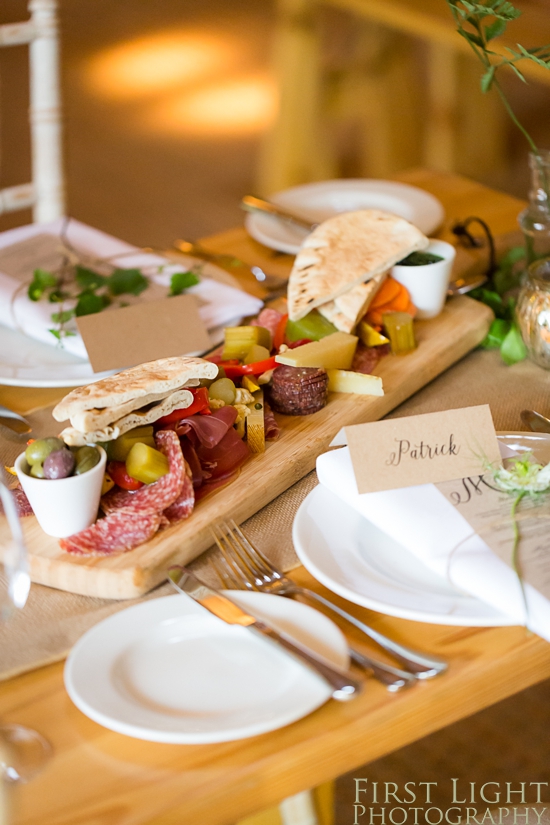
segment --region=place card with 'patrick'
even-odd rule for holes
[[[358,490],[360,494],[445,481],[483,474],[489,465],[501,465],[501,457],[489,405],[459,409],[349,426],[345,428],[344,435],[349,448]],[[342,444],[342,439],[337,437],[333,444]]]

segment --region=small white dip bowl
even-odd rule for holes
[[[395,265],[391,270],[391,275],[409,291],[411,300],[417,309],[416,319],[428,319],[437,316],[441,311],[444,305],[451,276],[452,267],[456,254],[456,248],[447,242],[436,240],[430,240],[429,246],[423,251],[442,257],[443,261],[417,266]]]
[[[74,534],[93,524],[97,517],[106,462],[106,453],[102,447],[96,446],[100,453],[100,461],[92,468],[86,472],[61,479],[38,479],[28,475],[30,468],[23,453],[19,455],[15,462],[15,468],[18,478],[42,529],[46,534],[58,538],[63,538]]]

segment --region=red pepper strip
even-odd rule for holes
[[[289,349],[294,349],[296,348],[312,342],[312,339],[309,339],[305,338],[294,342],[290,342],[288,345]]]
[[[233,365],[226,362],[222,362],[218,365],[224,368],[226,376],[231,379],[244,376],[242,375],[259,375],[278,366],[274,355],[268,359],[246,365]]]
[[[286,328],[288,319],[288,314],[283,315],[278,324],[273,338],[273,348],[277,351],[279,350],[280,346],[284,343],[285,339]]]
[[[228,364],[225,362],[221,362],[219,366],[223,366],[224,371],[227,378],[232,379],[241,377],[245,374],[244,371],[243,365],[238,364],[236,365]]]
[[[273,369],[280,365],[275,361],[275,355],[267,359],[247,365],[243,365],[243,374],[260,375],[265,372]]]
[[[173,423],[185,418],[189,417],[204,410],[208,407],[209,403],[208,389],[205,386],[197,389],[189,389],[194,396],[194,400],[190,406],[186,408],[174,410],[167,415],[159,419],[154,423],[157,425],[161,425]]]
[[[127,472],[125,462],[121,461],[110,461],[107,466],[107,473],[120,488],[127,491],[135,491],[144,486],[143,482],[133,478]]]

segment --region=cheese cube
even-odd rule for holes
[[[384,392],[381,378],[377,376],[338,369],[328,369],[328,388],[330,392],[349,393],[374,396],[383,396]]]
[[[342,332],[337,332],[323,338],[319,341],[315,341],[274,356],[277,363],[297,367],[314,367],[326,369],[341,369],[346,370],[350,369],[358,342],[358,337]]]

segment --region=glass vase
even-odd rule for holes
[[[524,235],[528,264],[542,258],[550,256],[550,151],[542,150],[537,154],[530,152],[529,157],[529,163],[531,171],[531,186],[529,194],[529,205],[518,215],[518,221]]]

